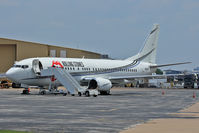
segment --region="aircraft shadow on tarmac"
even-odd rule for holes
[[[135,92],[122,92],[120,93],[114,93],[106,95],[99,95],[101,94],[98,95],[99,97],[104,96],[108,97],[111,96],[111,97],[114,96],[143,96],[147,94]],[[20,95],[35,96],[33,95],[38,96],[63,96],[63,94],[47,94],[43,95],[36,93],[31,93],[29,94],[22,94]],[[72,96],[69,94],[65,95],[68,96]],[[79,96],[77,95],[76,95],[74,96]]]
[[[144,93],[132,92],[123,92],[119,93],[115,93],[108,95],[104,95],[107,96],[111,96],[109,95],[114,96],[144,96],[145,94]]]

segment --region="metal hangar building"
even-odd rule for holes
[[[19,61],[27,58],[38,57],[54,57],[81,58],[83,57],[88,58],[98,59],[101,58],[101,54],[83,50],[70,48],[63,47],[50,45],[32,42],[23,41],[11,39],[4,38],[0,38],[0,73],[4,73],[13,65],[15,61]]]

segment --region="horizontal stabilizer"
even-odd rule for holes
[[[189,64],[193,62],[180,62],[182,63],[178,63],[168,64],[158,65],[154,65],[150,66],[150,68],[154,68],[163,67],[176,65]]]

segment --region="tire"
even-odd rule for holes
[[[45,91],[41,91],[40,93],[41,95],[45,95],[47,93]]]
[[[86,97],[89,97],[90,96],[89,91],[86,91],[85,94]]]
[[[135,87],[134,86],[131,82],[131,88]]]
[[[12,83],[12,88],[16,88],[16,84],[14,83]]]
[[[107,91],[106,94],[109,95],[110,95],[110,91]]]
[[[24,89],[22,92],[22,94],[29,94],[28,90]]]
[[[105,95],[105,92],[104,91],[100,91],[100,95]]]
[[[81,98],[82,95],[81,92],[78,92],[78,94]]]

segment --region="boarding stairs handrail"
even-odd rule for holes
[[[53,76],[54,75],[57,80],[71,93],[69,94],[75,94],[75,91],[78,92],[82,93],[86,91],[86,88],[85,88],[81,86],[80,85],[72,76],[71,74],[62,68],[52,67],[47,68],[49,69],[44,70],[44,74],[43,72],[44,75],[49,75]]]

